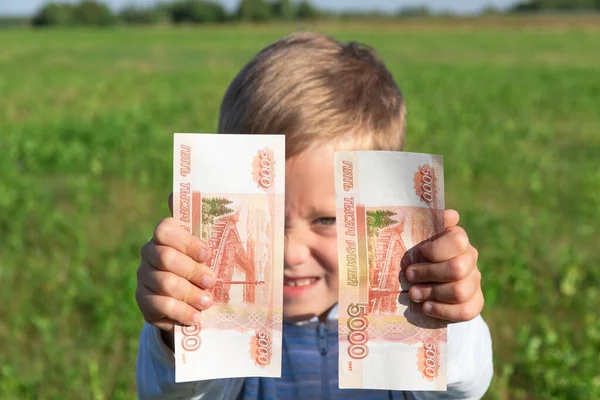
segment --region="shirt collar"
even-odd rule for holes
[[[318,324],[319,322],[318,316],[315,316],[307,320],[301,321],[288,322],[291,324],[298,326],[303,326],[311,324]],[[332,321],[336,321],[338,317],[338,303],[336,303],[329,311],[327,316],[327,320],[328,322]]]

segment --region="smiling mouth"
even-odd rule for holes
[[[308,286],[313,284],[320,278],[312,277],[310,278],[284,278],[284,286],[293,287],[299,287]]]

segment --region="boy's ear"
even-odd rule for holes
[[[171,192],[168,199],[168,204],[171,216],[173,216],[173,193]]]

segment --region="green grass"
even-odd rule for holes
[[[168,215],[167,197],[171,190],[172,132],[214,132],[219,104],[228,82],[260,48],[297,28],[290,26],[261,27],[124,29],[104,30],[4,30],[0,36],[0,398],[81,399],[134,398],[137,341],[142,319],[134,299],[140,245],[147,241],[159,219]],[[443,153],[445,160],[447,206],[461,211],[461,222],[479,252],[486,302],[483,315],[492,330],[495,352],[495,377],[487,399],[600,399],[600,253],[598,246],[600,203],[600,31],[588,28],[486,29],[454,29],[444,26],[398,29],[389,24],[378,29],[356,25],[322,25],[317,28],[341,39],[364,41],[379,50],[408,99],[408,151]]]

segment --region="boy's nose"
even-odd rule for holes
[[[284,266],[287,268],[299,266],[308,260],[310,256],[310,250],[308,246],[301,240],[296,235],[290,234],[285,234],[284,255]]]

